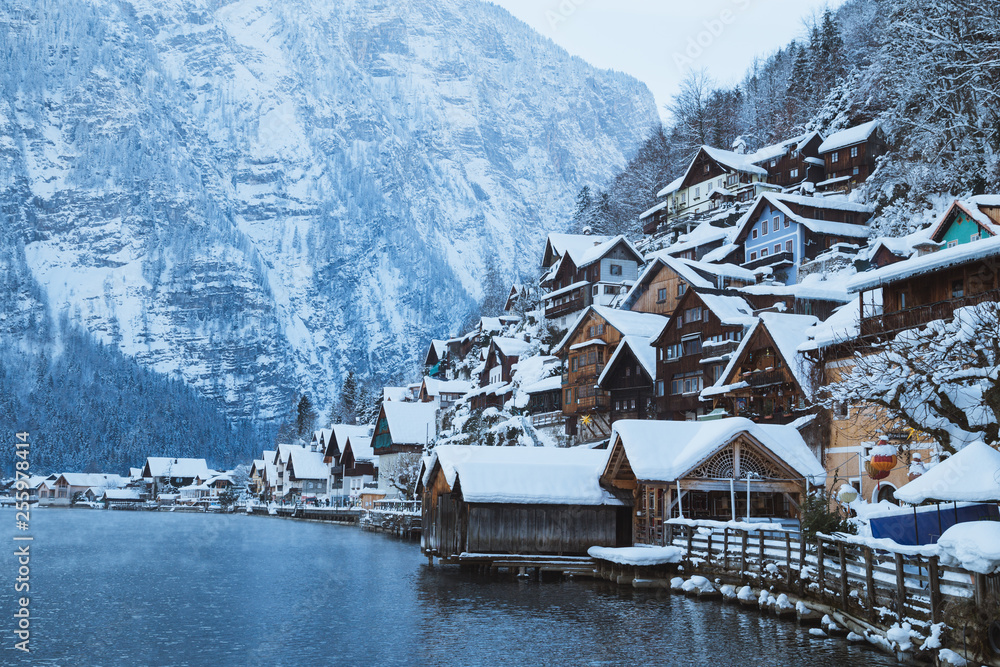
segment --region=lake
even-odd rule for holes
[[[5,665],[499,665],[739,665],[770,666],[855,664],[894,665],[895,661],[868,648],[833,639],[817,639],[795,624],[722,603],[699,602],[665,592],[624,590],[606,583],[575,580],[557,583],[487,579],[442,566],[429,567],[416,544],[350,527],[257,516],[55,509],[37,509],[31,516],[31,656],[13,650],[16,562],[9,547],[0,561],[3,648],[0,660]],[[3,539],[14,545],[14,512],[0,509]]]

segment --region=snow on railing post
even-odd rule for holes
[[[869,615],[870,620],[874,621],[876,615],[875,608],[877,600],[877,592],[875,587],[873,557],[873,553],[871,547],[865,546],[863,551],[865,560],[866,578],[866,598]]]
[[[842,607],[845,611],[848,610],[849,595],[848,576],[845,543],[838,541],[838,553],[840,562],[841,574],[841,591]]]
[[[729,556],[728,552],[729,540],[729,530],[731,530],[727,527],[724,528],[723,557],[723,564],[724,570],[729,570]]]
[[[817,537],[817,575],[819,583],[819,593],[821,597],[825,589],[825,566],[824,545],[824,541],[822,537]]]
[[[894,556],[896,571],[897,597],[897,609],[898,619],[902,622],[905,616],[905,599],[906,595],[905,586],[904,563],[903,556],[900,552],[895,552]]]

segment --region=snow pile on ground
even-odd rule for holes
[[[752,589],[748,586],[744,586],[737,592],[737,598],[742,601],[750,601],[754,599]]]
[[[682,585],[681,589],[686,593],[696,592],[697,593],[712,593],[716,591],[715,587],[711,581],[702,576],[693,576]]]
[[[911,650],[913,646],[910,638],[916,634],[909,623],[895,623],[886,633],[886,638],[895,644],[901,652],[906,652]]]
[[[1000,573],[1000,522],[976,521],[956,524],[944,531],[937,544],[942,565],[959,566],[968,570],[984,574]]]
[[[949,649],[942,649],[938,652],[939,664],[944,665],[950,665],[954,667],[966,667],[969,663],[957,653]]]
[[[680,562],[685,552],[682,548],[670,546],[657,547],[653,546],[639,546],[615,548],[594,546],[588,549],[588,554],[593,558],[623,565],[644,566],[650,566]]]

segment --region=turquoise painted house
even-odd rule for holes
[[[1000,232],[1000,195],[978,195],[965,200],[955,200],[942,217],[931,235],[931,240],[947,248],[995,236]]]

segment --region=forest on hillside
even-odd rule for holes
[[[980,194],[1000,187],[1000,3],[965,0],[849,0],[834,12],[829,10],[808,20],[804,37],[748,64],[745,76],[736,86],[716,86],[707,70],[689,70],[679,92],[668,105],[669,123],[655,128],[626,168],[602,190],[582,189],[578,196],[573,225],[577,231],[589,226],[595,233],[639,234],[638,215],[656,202],[655,193],[683,172],[698,146],[705,144],[728,150],[740,138],[750,152],[815,129],[827,133],[878,118],[893,148],[860,195],[878,207],[873,224],[886,236],[908,232],[907,213],[926,208],[933,195]]]

